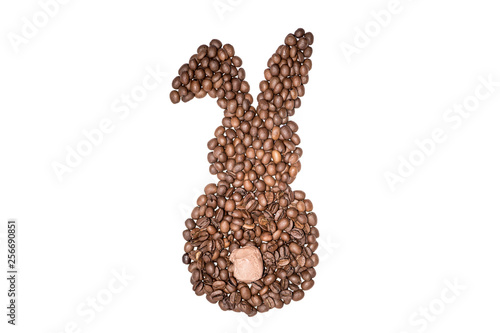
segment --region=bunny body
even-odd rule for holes
[[[313,206],[303,191],[293,191],[290,186],[301,169],[300,159],[302,152],[297,124],[289,119],[301,105],[312,64],[309,58],[312,54],[313,35],[299,28],[294,34],[287,34],[285,41],[269,59],[257,99],[257,109],[252,105],[254,101],[242,66],[242,61],[235,53],[233,46],[214,39],[207,45],[200,46],[190,61],[179,68],[179,75],[172,81],[173,91],[169,94],[173,103],[211,96],[224,111],[222,122],[207,145],[210,151],[207,157],[211,174],[216,175],[219,181],[206,186],[186,224],[187,229],[183,233],[186,242],[183,260],[189,267],[193,289],[197,295],[206,294],[209,302],[218,303],[222,310],[243,311],[250,316],[304,298],[304,292],[314,285],[315,267],[319,260],[314,252],[318,246],[316,239],[319,235],[316,214],[312,212]],[[249,285],[236,280],[232,273],[232,265],[228,258],[232,251],[243,246],[254,246],[260,249],[264,263],[262,278]]]

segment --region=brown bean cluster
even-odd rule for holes
[[[210,96],[217,99],[217,103],[224,111],[223,123],[215,131],[215,137],[208,142],[210,172],[218,177],[218,183],[207,185],[186,223],[187,229],[182,233],[186,241],[183,262],[188,264],[194,291],[198,295],[205,295],[210,302],[219,304],[221,309],[243,312],[250,316],[300,300],[304,297],[304,291],[313,287],[318,257],[314,252],[318,246],[316,239],[319,235],[316,214],[312,212],[313,206],[303,191],[292,190],[290,186],[301,169],[300,158],[303,152],[299,146],[298,125],[289,119],[300,106],[312,66],[311,62],[313,35],[299,28],[294,34],[289,34],[271,57],[264,72],[264,80],[260,82],[257,109],[252,106],[253,101],[240,57],[236,56],[233,46],[214,39],[208,45],[202,45],[186,64],[180,67],[178,76],[172,82],[173,90],[170,94],[172,103]],[[238,281],[233,275],[229,255],[234,249],[252,244],[261,250],[264,263],[264,273],[261,279],[249,284]]]

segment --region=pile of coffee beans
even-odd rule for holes
[[[185,221],[186,229],[183,233],[185,241],[183,263],[188,265],[194,292],[198,295],[205,295],[209,302],[218,303],[221,309],[245,313],[250,316],[300,300],[304,297],[304,292],[314,287],[315,267],[320,259],[314,252],[318,247],[317,217],[313,211],[313,205],[303,191],[292,190],[290,186],[301,169],[300,158],[303,152],[299,146],[298,125],[289,119],[301,105],[312,64],[310,57],[312,53],[313,35],[301,28],[286,36],[284,42],[269,59],[257,100],[257,108],[252,106],[253,100],[240,57],[236,56],[234,47],[214,39],[207,45],[201,45],[187,63],[181,66],[172,83],[174,89],[170,94],[172,103],[185,102],[208,95],[217,99],[217,103],[224,111],[222,122],[207,145],[210,151],[208,155],[209,170],[219,181],[206,186],[189,218]],[[264,266],[262,278],[251,283],[239,282],[233,275],[233,268],[229,258],[230,252],[245,246],[254,246],[261,250]]]

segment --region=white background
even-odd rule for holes
[[[73,1],[63,4],[43,28],[15,48],[9,39],[22,35],[23,26],[42,10],[37,0],[3,1],[0,6],[0,157],[1,272],[6,271],[6,219],[15,218],[19,221],[19,268],[18,327],[6,325],[7,285],[3,277],[0,284],[1,332],[255,332],[299,332],[314,325],[317,332],[498,332],[500,328],[499,203],[500,86],[496,88],[456,129],[443,119],[446,110],[474,95],[480,76],[500,82],[499,8],[490,0],[460,1],[402,0],[388,25],[375,32],[350,60],[343,53],[340,45],[353,44],[359,29],[378,28],[371,13],[387,9],[390,1],[194,1]],[[292,187],[306,191],[319,218],[321,260],[315,286],[302,301],[248,320],[245,315],[222,311],[192,291],[186,266],[182,264],[184,222],[206,184],[215,179],[208,173],[207,144],[223,115],[215,101],[208,98],[172,106],[168,97],[176,71],[203,44],[214,38],[233,44],[244,65],[254,98],[267,61],[286,35],[300,26],[315,34],[313,66],[302,104],[293,120],[297,122],[304,152],[301,171]],[[415,140],[429,139],[435,127],[445,131],[447,138],[392,192],[383,174],[398,171],[399,155],[406,159],[417,149]],[[59,180],[52,163],[65,163],[68,146],[74,148],[85,139],[82,131],[95,129],[103,119],[111,119],[114,127],[82,162]],[[126,117],[113,111],[113,104],[142,84],[149,68],[168,73]],[[91,297],[105,297],[114,272],[125,270],[133,279],[91,318],[77,313]],[[447,290],[447,280],[467,287],[456,296]],[[431,306],[432,320],[420,316],[418,312]],[[440,300],[442,293],[453,300],[446,304]]]

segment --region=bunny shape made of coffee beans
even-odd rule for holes
[[[253,100],[240,57],[236,56],[234,47],[214,39],[207,45],[201,45],[188,62],[180,67],[178,76],[173,79],[170,96],[172,103],[185,102],[208,95],[217,99],[217,103],[224,111],[224,117],[213,138],[208,141],[210,172],[220,180],[206,186],[189,218],[185,221],[186,229],[182,234],[186,241],[182,261],[188,266],[194,291],[198,296],[205,295],[209,302],[218,303],[221,309],[245,313],[250,316],[303,299],[305,291],[313,288],[319,257],[314,252],[318,247],[317,218],[312,204],[303,191],[291,189],[291,185],[301,168],[300,159],[303,150],[299,147],[298,125],[289,119],[301,105],[301,101],[312,65],[310,58],[312,54],[313,34],[300,28],[285,38],[284,42],[270,58],[264,73],[265,79],[260,82],[257,108],[252,106]]]

